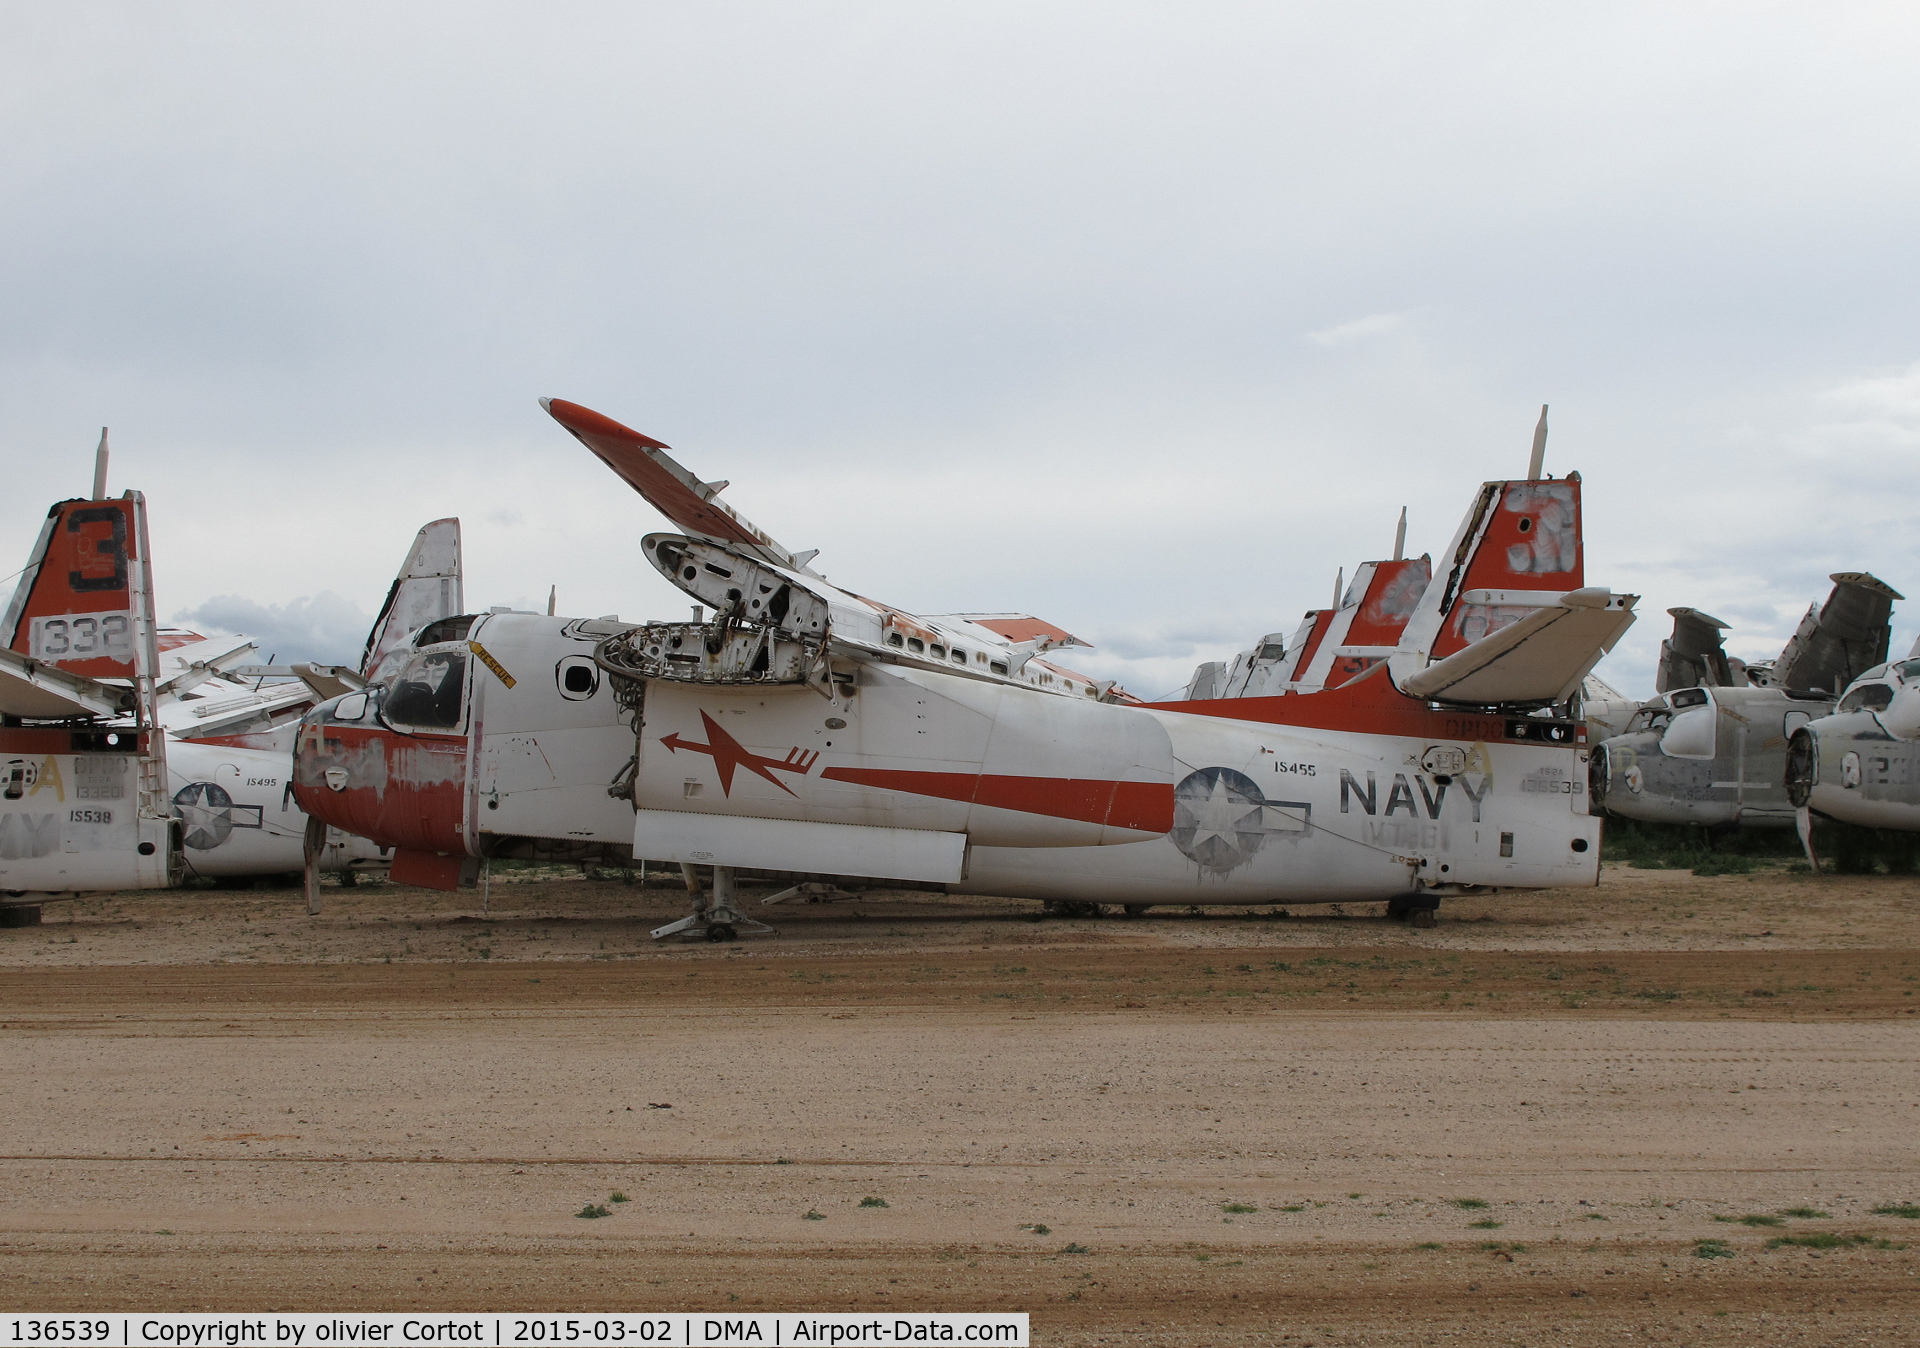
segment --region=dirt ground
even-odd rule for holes
[[[488,900],[381,885],[329,890],[317,919],[291,889],[104,896],[47,907],[43,926],[0,931],[0,1263],[22,1309],[1026,1309],[1038,1344],[1913,1343],[1920,1278],[1920,879],[1691,874],[1608,868],[1598,891],[1449,903],[1430,931],[1384,921],[1376,908],[1032,921],[1033,905],[902,893],[760,910],[780,933],[727,945],[651,943],[648,930],[685,910],[677,888],[533,873],[495,877]]]

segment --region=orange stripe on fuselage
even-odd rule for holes
[[[1507,740],[1507,718],[1501,715],[1439,709],[1398,692],[1388,677],[1383,663],[1343,685],[1318,692],[1264,697],[1152,703],[1146,704],[1150,710],[1310,729],[1467,742]]]
[[[1152,833],[1164,833],[1172,829],[1174,813],[1173,787],[1169,784],[881,769],[835,767],[824,770],[822,778],[877,788]]]

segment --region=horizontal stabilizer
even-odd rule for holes
[[[116,717],[132,710],[135,701],[133,689],[104,683],[39,662],[8,649],[0,648],[0,714],[33,719],[59,719],[75,717]]]
[[[1507,705],[1545,705],[1566,699],[1632,623],[1637,596],[1615,595],[1596,587],[1567,592],[1557,604],[1532,608],[1528,613],[1435,663],[1402,674],[1403,664],[1413,664],[1418,654],[1406,651],[1393,657],[1395,680],[1406,694],[1429,700],[1480,706]]]
[[[798,557],[716,498],[728,482],[704,482],[667,455],[668,446],[585,407],[559,399],[542,399],[542,408],[673,523],[686,532],[742,549],[772,564],[804,572],[813,553]]]

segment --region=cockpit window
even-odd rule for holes
[[[393,723],[427,729],[454,729],[461,725],[466,659],[460,651],[433,651],[417,655],[409,661],[391,685],[382,707],[385,717]]]
[[[1676,708],[1695,707],[1705,705],[1710,698],[1703,689],[1692,688],[1675,691],[1669,698],[1671,705]]]
[[[1672,712],[1665,708],[1641,708],[1632,715],[1627,727],[1627,733],[1664,730],[1671,719]]]
[[[1885,709],[1893,698],[1893,688],[1881,682],[1859,686],[1845,695],[1837,707],[1837,712],[1846,712],[1863,709],[1876,712]]]
[[[1904,661],[1898,667],[1898,671],[1903,681],[1913,681],[1920,676],[1920,659]]]

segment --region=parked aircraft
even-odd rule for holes
[[[1905,660],[1870,667],[1848,688],[1831,714],[1796,729],[1786,750],[1786,790],[1812,861],[1811,818],[1814,813],[1849,825],[1905,831],[1920,831],[1920,640]]]
[[[548,413],[683,531],[641,539],[645,558],[700,605],[692,621],[640,623],[517,613],[468,614],[427,625],[394,671],[307,714],[296,747],[295,797],[314,819],[394,846],[395,880],[454,889],[490,857],[647,857],[687,867],[695,911],[654,934],[694,931],[724,941],[748,922],[734,896],[734,868],[885,879],[1064,904],[1250,904],[1386,900],[1396,913],[1429,915],[1445,894],[1597,883],[1599,821],[1587,814],[1584,728],[1564,713],[1585,675],[1632,621],[1633,597],[1585,586],[1578,475],[1509,481],[1480,486],[1439,570],[1365,671],[1320,691],[1144,704],[1045,657],[1081,642],[1057,626],[1020,613],[920,615],[833,585],[812,565],[818,551],[793,552],[742,518],[652,439],[579,405],[551,399]],[[711,900],[693,882],[695,865],[714,868]]]
[[[305,710],[364,682],[359,670],[305,663],[269,668],[245,637],[217,638],[155,625],[144,499],[138,492],[106,498],[104,434],[92,497],[53,506],[0,629],[0,892],[13,907],[33,912],[32,895],[104,889],[167,887],[193,876],[229,877],[292,872],[305,864],[307,820],[292,800],[290,772],[294,732]],[[420,615],[420,594],[442,583],[421,571],[448,572],[453,588],[428,617],[458,607],[458,523],[449,519],[422,529],[369,645],[405,641],[393,628]],[[385,866],[378,845],[336,833],[322,839],[317,864],[330,871]]]
[[[1826,603],[1813,605],[1777,659],[1748,665],[1726,655],[1723,644],[1724,622],[1691,608],[1673,608],[1674,631],[1663,644],[1656,682],[1660,695],[1642,706],[1622,733],[1597,745],[1592,762],[1592,798],[1609,813],[1648,822],[1786,827],[1797,821],[1786,783],[1787,744],[1799,728],[1832,712],[1839,688],[1886,659],[1892,603],[1903,597],[1870,574],[1838,572]]]

